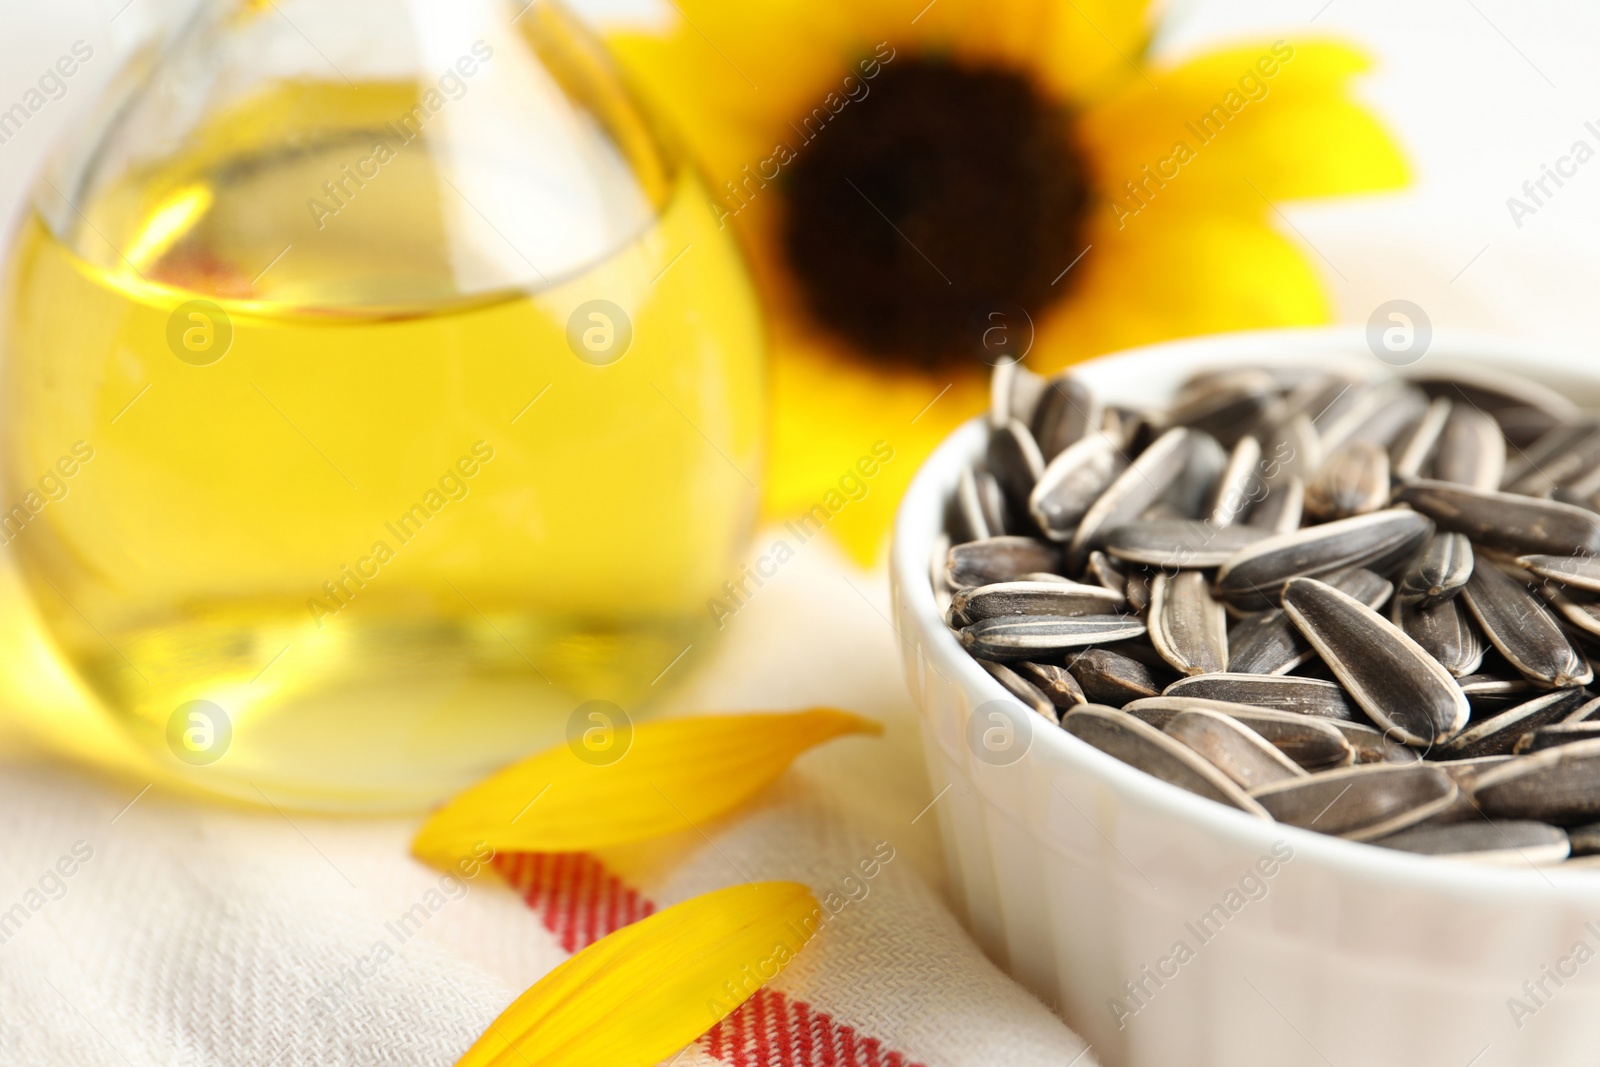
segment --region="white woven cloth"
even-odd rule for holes
[[[188,1067],[453,1063],[514,997],[567,955],[561,931],[495,872],[464,882],[428,869],[406,856],[415,820],[346,820],[206,805],[41,757],[13,754],[0,772],[0,1064]],[[759,1033],[731,1029],[677,1058],[680,1065],[788,1063],[1065,1066],[1084,1048],[1048,1009],[988,964],[939,900],[936,834],[912,708],[902,685],[882,575],[862,575],[818,540],[731,621],[715,657],[674,701],[678,708],[712,711],[836,704],[884,720],[886,737],[842,739],[808,754],[758,802],[702,839],[643,849],[614,873],[658,907],[746,879],[793,878],[848,902],[763,996]],[[860,876],[859,862],[885,856],[872,879]]]

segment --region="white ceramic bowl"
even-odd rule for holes
[[[1600,871],[1484,866],[1412,856],[1257,820],[1152,778],[1041,722],[1017,760],[1004,766],[967,737],[973,709],[1008,696],[964,651],[941,621],[928,579],[930,552],[960,466],[982,452],[983,427],[974,420],[951,436],[920,470],[900,509],[891,564],[894,602],[910,688],[921,706],[925,750],[956,906],[986,951],[1083,1034],[1102,1063],[1132,1067],[1288,1067],[1558,1065],[1600,1063]],[[1362,331],[1340,329],[1259,332],[1151,346],[1084,364],[1078,373],[1107,400],[1147,404],[1164,400],[1186,373],[1202,366],[1280,360],[1387,371],[1367,350]],[[1527,344],[1438,335],[1417,370],[1476,364],[1500,367],[1556,386],[1580,403],[1600,401],[1600,362],[1591,354]]]

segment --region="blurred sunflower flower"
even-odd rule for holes
[[[1329,306],[1312,264],[1273,224],[1276,201],[1395,188],[1407,180],[1402,156],[1377,121],[1346,94],[1349,80],[1367,67],[1362,55],[1338,43],[1278,41],[1211,51],[1174,65],[1144,66],[1152,25],[1141,0],[672,0],[679,16],[664,33],[617,32],[610,42],[636,82],[672,120],[713,185],[713,210],[740,233],[769,310],[774,412],[765,509],[768,518],[787,519],[831,498],[829,530],[863,563],[875,559],[902,488],[937,441],[984,403],[986,360],[1027,348],[1030,367],[1043,372],[1129,345],[1196,333],[1326,321]],[[834,489],[880,439],[895,451],[867,483],[868,494],[844,507]]]

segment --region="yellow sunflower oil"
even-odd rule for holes
[[[162,762],[208,787],[259,802],[354,809],[400,809],[435,798],[565,733],[575,708],[600,699],[634,713],[687,669],[709,638],[706,601],[742,553],[754,515],[762,413],[760,323],[743,264],[688,167],[663,169],[647,223],[597,262],[548,277],[529,261],[529,285],[467,288],[474,252],[458,236],[466,224],[501,232],[516,203],[478,203],[424,141],[381,119],[412,107],[411,86],[364,85],[266,92],[205,127],[178,152],[92,193],[27,220],[12,252],[4,313],[3,532],[55,647],[107,709]]]

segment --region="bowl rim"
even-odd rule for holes
[[[1108,788],[1170,819],[1177,827],[1215,835],[1234,845],[1263,852],[1281,840],[1292,846],[1296,860],[1399,890],[1416,890],[1502,903],[1511,895],[1548,903],[1581,901],[1592,906],[1600,881],[1589,871],[1519,865],[1499,866],[1447,860],[1372,846],[1260,819],[1189,792],[1129,766],[1062,730],[1039,730],[1015,769],[1045,757],[1052,761],[1047,773],[1075,770],[1092,775]],[[930,552],[959,469],[982,447],[984,415],[979,414],[953,431],[918,469],[897,510],[889,564],[896,593],[895,606],[916,631],[915,645],[931,667],[979,701],[1012,698],[961,646],[940,615],[929,578]],[[1092,380],[1110,367],[1135,362],[1182,365],[1191,370],[1208,365],[1303,361],[1307,356],[1362,357],[1373,362],[1374,373],[1383,369],[1366,350],[1366,330],[1358,327],[1314,327],[1248,331],[1163,342],[1110,353],[1073,366]],[[1600,397],[1600,362],[1593,351],[1489,335],[1442,331],[1435,334],[1428,355],[1494,368],[1577,375]]]

